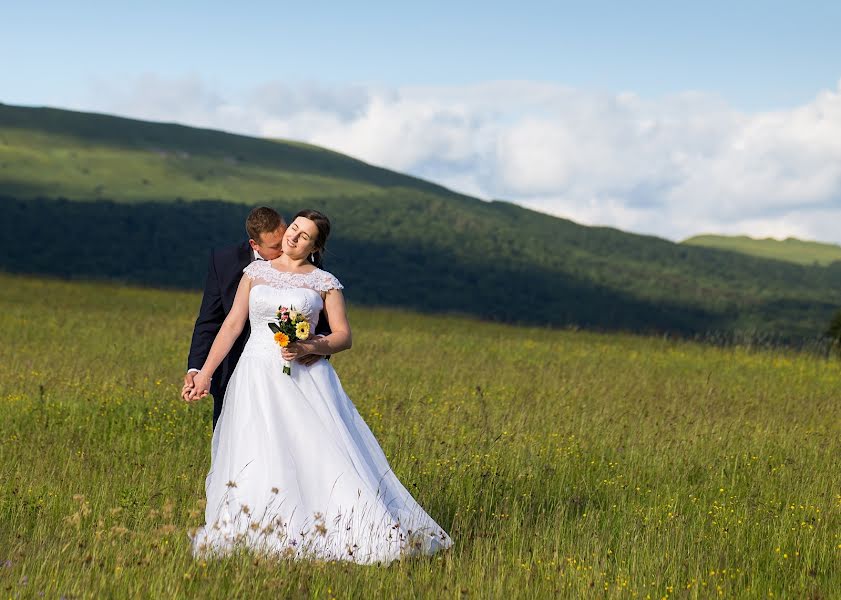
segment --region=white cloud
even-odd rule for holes
[[[536,82],[493,82],[457,87],[400,87],[269,82],[259,88],[230,93],[193,77],[171,81],[148,75],[128,86],[98,85],[83,108],[164,121],[174,121],[261,136],[297,139],[329,147],[375,164],[427,178],[471,195],[509,200],[585,223],[605,225],[677,239],[701,232],[743,233],[759,236],[794,236],[841,242],[841,229],[830,225],[841,221],[841,88],[819,92],[811,103],[791,109],[749,114],[736,110],[714,95],[692,92],[656,99],[643,99],[632,93],[601,93]]]

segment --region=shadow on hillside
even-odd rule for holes
[[[573,325],[596,329],[647,332],[672,332],[687,335],[723,327],[719,315],[678,305],[648,303],[619,292],[572,277],[568,274],[528,265],[509,265],[482,255],[457,261],[447,250],[394,240],[362,240],[342,235],[340,230],[330,239],[327,267],[343,281],[349,301],[361,304],[403,307],[431,313],[450,312],[467,314],[487,320],[559,327]],[[73,279],[108,279],[160,287],[198,289],[203,285],[209,248],[243,240],[243,222],[250,207],[215,201],[129,204],[38,199],[22,201],[0,197],[3,214],[0,268],[9,272],[49,275]]]

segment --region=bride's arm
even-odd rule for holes
[[[345,302],[342,292],[338,289],[327,290],[324,302],[324,313],[331,330],[329,335],[310,339],[292,344],[295,348],[283,350],[284,359],[293,360],[307,354],[332,355],[344,350],[350,349],[352,345],[352,336],[350,326],[347,318]]]
[[[248,276],[243,276],[239,283],[232,308],[222,324],[220,329],[214,340],[204,364],[194,378],[194,388],[188,400],[196,400],[207,395],[212,375],[230,350],[236,340],[242,332],[248,316],[248,303],[251,280]]]

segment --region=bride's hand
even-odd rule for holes
[[[293,342],[286,347],[281,349],[282,358],[287,361],[298,360],[307,355],[311,354],[311,352],[307,347],[305,342]]]

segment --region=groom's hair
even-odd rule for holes
[[[262,206],[253,209],[247,217],[245,224],[248,237],[258,243],[262,241],[260,236],[264,233],[273,232],[284,223],[283,219],[278,212],[269,207]]]

